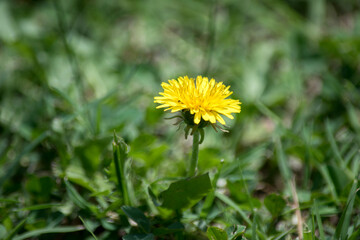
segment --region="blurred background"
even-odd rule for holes
[[[282,0],[268,1],[262,0],[154,1],[90,1],[80,0],[68,1],[2,0],[0,7],[0,198],[9,200],[0,202],[1,232],[6,233],[31,210],[16,211],[12,210],[38,204],[61,203],[38,212],[27,221],[26,230],[33,230],[45,225],[60,215],[61,223],[76,224],[74,205],[66,194],[63,179],[69,179],[85,197],[110,193],[114,188],[111,172],[112,150],[111,143],[114,130],[129,146],[134,193],[139,205],[146,203],[145,185],[164,177],[179,177],[185,174],[192,140],[185,140],[183,130],[172,125],[174,121],[164,119],[174,115],[155,108],[152,98],[162,91],[160,82],[186,75],[192,77],[203,75],[231,85],[232,97],[242,102],[242,112],[235,115],[235,120],[225,119],[231,133],[217,133],[211,128],[207,129],[204,143],[200,147],[199,172],[212,171],[218,167],[221,159],[225,160],[223,178],[226,182],[230,196],[240,204],[246,204],[237,169],[240,165],[251,193],[258,202],[268,193],[284,191],[283,177],[293,173],[296,177],[301,202],[311,201],[313,195],[336,198],[346,194],[359,168],[360,116],[360,2],[356,0]]]

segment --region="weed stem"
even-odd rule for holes
[[[195,175],[197,168],[198,161],[199,145],[199,139],[200,133],[199,135],[199,130],[195,130],[193,134],[193,141],[192,150],[192,154],[190,162],[189,174],[189,178],[190,177],[196,176]]]

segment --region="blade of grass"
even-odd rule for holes
[[[360,236],[360,228],[359,228],[353,233],[352,234],[349,239],[350,240],[358,240],[359,239],[358,236]]]
[[[288,234],[294,231],[293,228],[290,228],[290,229],[284,232],[273,238],[271,239],[274,240],[279,240],[284,238],[282,237],[284,237]]]
[[[17,236],[12,239],[14,240],[20,240],[27,239],[38,236],[43,234],[54,233],[64,233],[75,232],[84,230],[84,227],[80,225],[76,226],[67,226],[63,227],[47,228],[39,229],[27,232],[23,234]]]
[[[91,230],[90,226],[85,222],[81,216],[79,216],[79,218],[82,222],[86,230],[92,235],[95,240],[98,240],[96,236]]]
[[[353,173],[347,169],[345,163],[345,162],[341,155],[339,148],[336,143],[335,139],[333,135],[331,126],[329,120],[326,120],[326,135],[330,144],[332,150],[335,156],[335,160],[337,164],[351,180],[352,179],[355,177],[351,174]]]
[[[323,177],[328,186],[331,193],[336,203],[339,203],[338,195],[337,195],[334,183],[333,183],[328,170],[325,164],[323,164],[317,163],[316,165]]]
[[[283,150],[281,141],[280,137],[277,137],[275,141],[276,151],[277,160],[281,174],[286,183],[290,183],[291,181],[292,176],[291,171],[285,158],[285,154]]]
[[[352,165],[352,169],[355,177],[356,175],[359,179],[360,163],[360,153],[358,153],[354,158]]]
[[[280,117],[278,116],[265,105],[260,101],[256,101],[255,104],[255,105],[261,113],[262,113],[266,116],[267,116],[276,122],[278,125],[283,127],[283,124]]]
[[[91,210],[96,209],[96,207],[87,202],[76,190],[70,182],[66,179],[64,181],[69,198],[73,201],[74,204],[83,209]]]
[[[321,218],[319,213],[317,201],[315,199],[313,209],[315,212],[317,224],[319,229],[320,239],[321,240],[325,240],[325,236],[322,224]]]
[[[335,239],[339,239],[343,240],[347,239],[347,234],[351,219],[351,216],[353,209],[356,194],[359,189],[357,189],[358,181],[354,180],[353,184],[348,197],[346,206],[342,214],[338,224],[336,228],[335,235]]]
[[[4,198],[0,198],[0,204],[1,202],[6,203],[21,203],[19,202],[21,201],[12,199]]]
[[[238,207],[236,203],[234,202],[229,198],[223,194],[219,192],[216,191],[215,194],[215,196],[228,205],[232,207],[239,213],[242,218],[247,224],[251,226],[252,224],[251,220],[247,217],[246,213],[239,207]]]
[[[253,217],[253,222],[254,226],[252,227],[253,231],[253,234],[257,234],[255,233],[260,231],[258,229],[257,231],[256,214],[255,208],[252,201],[251,196],[246,183],[241,170],[240,173],[241,181],[245,190],[247,198],[248,203],[249,202],[251,209],[251,210]],[[258,239],[257,236],[258,235],[253,235],[253,236],[257,237],[252,239]],[[259,228],[260,230],[260,225]]]
[[[351,160],[352,159],[355,157],[359,150],[359,146],[355,145],[351,148],[351,149],[346,155],[344,159],[345,161],[345,165],[347,166]]]
[[[360,138],[360,125],[356,111],[354,107],[350,102],[349,104],[348,102],[347,107],[348,118],[351,125],[355,130],[357,134],[359,140]]]
[[[15,210],[16,211],[28,211],[37,210],[46,209],[54,207],[58,207],[63,206],[63,204],[57,203],[49,203],[47,204],[39,204],[26,207]]]
[[[20,229],[25,223],[27,219],[27,216],[26,218],[21,221],[21,222],[17,224],[13,230],[3,239],[5,240],[12,240],[14,236]]]
[[[100,132],[101,121],[102,111],[102,105],[100,104],[98,104],[96,110],[96,126],[95,128],[96,134],[97,136]]]
[[[248,189],[247,185],[243,176],[242,170],[240,170],[241,183],[242,183],[246,193],[247,201],[249,202],[251,209],[251,211],[254,217],[255,217],[255,214],[253,202],[252,202],[250,193]]]
[[[304,175],[303,180],[304,178],[303,184],[303,188],[308,189],[310,185],[309,184],[310,180],[311,166],[311,159],[313,158],[311,149],[312,141],[312,136],[314,127],[314,123],[312,120],[311,122],[307,124],[307,126],[303,128],[302,132],[302,136],[304,140],[305,146],[305,160]]]
[[[252,237],[251,239],[257,240],[258,238],[256,233],[257,227],[256,218],[255,220],[256,215],[254,213],[253,218],[253,225],[251,226],[252,230]]]
[[[332,129],[329,121],[327,118],[326,123],[326,135],[330,144],[332,150],[335,156],[335,160],[336,160],[339,166],[343,167],[343,162],[344,162],[342,158],[339,150],[333,135],[332,133]]]

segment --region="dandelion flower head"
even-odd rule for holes
[[[233,119],[232,113],[240,113],[241,109],[239,100],[229,99],[228,98],[233,92],[229,91],[230,86],[226,86],[221,82],[217,83],[214,79],[209,80],[207,77],[197,76],[196,80],[187,76],[179,77],[177,80],[173,79],[168,81],[168,83],[164,82],[162,84],[164,91],[159,93],[160,96],[155,97],[155,103],[162,104],[156,107],[159,108],[166,108],[165,111],[170,110],[173,112],[183,111],[184,112],[190,112],[191,115],[195,124],[199,124],[201,120],[203,120],[212,124],[216,124],[217,121],[223,125],[225,125],[225,120],[221,117],[224,116]]]

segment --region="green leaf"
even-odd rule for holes
[[[136,208],[128,206],[123,206],[121,208],[127,216],[137,223],[145,232],[149,232],[150,230],[150,222],[144,214],[143,212]]]
[[[282,212],[286,205],[286,201],[279,195],[275,194],[271,194],[267,196],[264,201],[264,204],[273,217],[278,217]]]
[[[240,236],[241,238],[244,233],[245,233],[246,227],[242,225],[236,225],[229,227],[227,230],[228,236],[229,234],[229,239],[232,240],[237,240]]]
[[[209,227],[207,230],[207,235],[210,240],[227,240],[228,238],[228,237],[227,233],[223,230],[219,228],[215,227]]]
[[[162,207],[175,210],[187,208],[191,207],[195,204],[208,193],[210,192],[212,188],[210,180],[208,173],[206,174],[183,180],[179,180],[171,184],[167,190],[163,191],[160,195],[163,200]]]
[[[306,228],[303,232],[303,239],[306,240],[312,240],[312,234],[311,230],[310,230]]]

